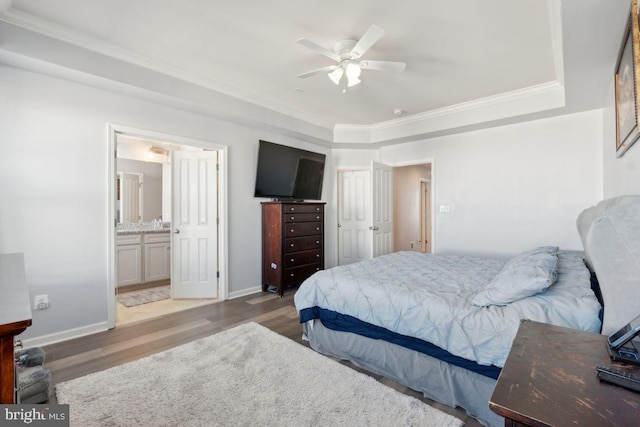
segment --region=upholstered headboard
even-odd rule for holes
[[[602,330],[602,334],[609,335],[616,331],[640,314],[640,195],[631,195],[604,200],[593,207],[586,209],[578,216],[577,227],[584,246],[587,263],[595,273],[599,282],[605,309]]]

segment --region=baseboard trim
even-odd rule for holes
[[[40,347],[89,335],[108,330],[108,323],[106,321],[97,323],[47,335],[25,339],[21,339],[24,348],[36,347]]]
[[[241,297],[262,291],[261,285],[256,287],[244,289],[237,291],[232,292],[228,294],[228,299],[232,299]]]
[[[25,339],[21,339],[24,348],[39,347],[53,344],[105,331],[109,329],[107,321],[97,323],[68,330],[32,338]],[[228,293],[228,299],[233,299],[256,293],[261,291],[261,287],[259,286]]]

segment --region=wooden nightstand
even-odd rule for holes
[[[14,337],[24,331],[32,322],[32,318],[29,294],[25,278],[24,265],[24,259],[22,254],[1,254],[0,259],[0,404],[12,404],[16,402],[16,383],[14,351]]]
[[[600,381],[595,368],[599,365],[612,365],[606,347],[606,336],[525,320],[520,326],[489,403],[490,409],[505,418],[505,426],[630,426],[640,424],[640,393]],[[636,373],[640,371],[640,367],[631,367]]]

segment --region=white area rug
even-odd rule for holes
[[[136,291],[125,292],[118,295],[118,302],[119,302],[127,307],[130,307],[158,301],[171,298],[171,286],[169,285],[160,286]]]
[[[129,363],[56,385],[58,403],[70,404],[70,426],[351,426],[462,426],[462,421],[381,384],[372,378],[317,353],[256,323],[248,323],[220,333]]]

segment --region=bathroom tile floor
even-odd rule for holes
[[[168,299],[131,307],[127,307],[120,303],[117,303],[117,307],[116,326],[120,326],[146,320],[163,315],[219,302],[219,299]]]

